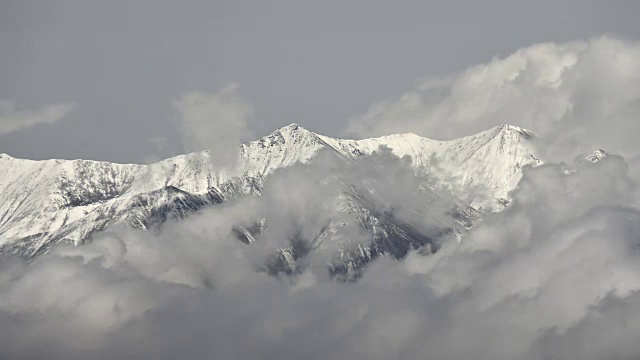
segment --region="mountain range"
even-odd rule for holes
[[[420,229],[377,205],[384,200],[366,185],[345,181],[337,203],[341,216],[326,221],[310,239],[291,234],[289,247],[283,249],[272,261],[271,271],[292,271],[310,251],[337,242],[347,251],[337,251],[331,266],[332,271],[348,272],[358,268],[371,259],[383,254],[402,257],[408,250],[428,245],[433,252],[444,236],[451,237],[461,233],[485,213],[499,211],[510,203],[509,193],[516,187],[525,166],[543,164],[536,155],[532,141],[536,136],[530,131],[511,125],[498,126],[474,135],[448,141],[433,140],[408,133],[361,140],[339,139],[316,134],[292,123],[260,139],[243,144],[237,149],[238,159],[235,165],[222,167],[214,165],[208,150],[169,158],[152,164],[123,164],[86,160],[33,160],[17,159],[5,154],[0,155],[0,252],[32,258],[47,251],[56,243],[64,242],[79,245],[90,241],[93,235],[112,225],[123,224],[140,229],[150,229],[169,221],[178,221],[199,210],[248,196],[261,196],[265,185],[274,173],[302,164],[312,164],[323,153],[331,154],[333,161],[357,164],[371,158],[372,154],[386,151],[402,159],[410,170],[429,180],[421,190],[430,200],[417,210],[422,217],[434,217],[433,207],[446,208],[449,216],[429,222],[436,225],[431,232]],[[270,228],[261,217],[252,228],[239,226],[235,231],[237,239],[248,244]],[[355,224],[369,242],[348,247],[349,235],[340,229],[348,223]]]

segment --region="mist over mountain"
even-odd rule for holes
[[[123,224],[136,229],[157,230],[166,222],[179,221],[205,208],[244,202],[250,197],[259,202],[287,202],[291,196],[278,182],[288,182],[289,191],[302,192],[301,197],[320,190],[324,196],[307,205],[329,209],[308,223],[295,223],[295,217],[282,214],[291,224],[282,224],[282,219],[272,219],[268,210],[258,210],[252,223],[239,222],[235,229],[238,239],[247,244],[274,233],[290,242],[276,261],[279,268],[292,272],[297,261],[316,249],[330,247],[337,251],[338,263],[330,262],[332,269],[357,270],[370,260],[385,253],[401,259],[410,250],[429,245],[434,250],[448,237],[459,235],[484,213],[499,211],[510,202],[509,195],[521,177],[523,167],[542,163],[533,153],[533,133],[513,126],[501,125],[475,135],[451,141],[435,141],[412,134],[401,134],[357,141],[332,138],[315,134],[293,123],[259,140],[244,144],[239,148],[236,168],[222,167],[211,159],[211,151],[190,153],[148,165],[116,164],[83,160],[66,161],[62,160],[35,161],[18,159],[3,155],[0,161],[4,175],[0,177],[2,216],[0,251],[29,258],[42,254],[58,243],[84,244],[90,242],[93,235],[111,226]],[[299,177],[300,171],[314,173]]]
[[[606,37],[583,42],[540,44],[439,79],[433,79],[394,100],[383,101],[349,123],[350,130],[367,138],[356,140],[322,136],[293,123],[257,140],[245,142],[247,120],[254,112],[233,83],[214,94],[191,92],[173,103],[181,114],[180,127],[187,150],[208,149],[142,164],[121,164],[88,160],[28,160],[0,154],[0,358],[18,359],[164,359],[187,358],[242,359],[636,359],[640,354],[637,339],[640,327],[640,152],[636,139],[640,59],[638,43]],[[53,121],[42,112],[10,112],[11,124],[37,113],[40,123]],[[518,125],[504,125],[506,117]],[[423,136],[432,132],[437,140]]]

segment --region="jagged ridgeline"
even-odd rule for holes
[[[475,135],[449,141],[436,141],[409,133],[362,140],[337,139],[315,134],[293,123],[258,140],[240,146],[237,167],[221,170],[213,166],[206,151],[177,156],[150,165],[122,164],[84,160],[56,160],[34,161],[0,155],[0,252],[32,258],[47,251],[53,244],[66,241],[79,245],[90,241],[94,234],[112,225],[122,224],[141,229],[155,228],[170,220],[180,220],[199,210],[246,196],[260,196],[264,185],[276,170],[290,167],[295,164],[313,162],[321,151],[333,153],[335,161],[358,162],[385,146],[395,155],[408,159],[410,169],[429,173],[430,185],[422,189],[430,200],[419,211],[430,226],[418,228],[392,212],[380,211],[378,198],[362,184],[345,184],[338,200],[340,210],[336,219],[330,219],[311,236],[290,233],[290,245],[272,259],[269,272],[293,272],[305,265],[310,253],[325,248],[337,249],[330,265],[331,271],[338,273],[354,272],[376,256],[387,255],[400,258],[413,249],[424,248],[428,251],[436,251],[442,240],[460,234],[483,212],[501,210],[508,202],[509,193],[520,179],[522,166],[540,164],[531,147],[532,134],[526,130],[507,125],[496,127]],[[249,245],[269,230],[269,224],[257,218],[255,226],[237,227],[234,232],[237,239]],[[343,231],[345,224],[355,225],[369,242],[351,243],[349,235]],[[429,209],[433,206],[450,209],[448,216],[438,218]]]

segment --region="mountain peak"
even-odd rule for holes
[[[492,128],[496,135],[501,134],[511,134],[528,139],[534,138],[535,134],[531,131],[520,127],[508,124],[503,124]]]
[[[277,131],[284,132],[296,132],[300,131],[305,132],[311,132],[296,123],[291,123],[291,124],[284,126],[277,130]]]
[[[605,150],[601,149],[598,149],[581,161],[582,162],[588,161],[593,163],[597,163],[598,162],[609,155]]]
[[[302,127],[295,123],[293,123],[286,126],[280,128],[268,135],[258,141],[270,143],[282,143],[292,141],[297,139],[310,138],[318,138],[317,134],[314,133]]]
[[[318,135],[295,123],[291,123],[274,131],[270,134],[264,138],[281,138],[282,140],[286,139],[303,138],[311,137],[316,138]]]

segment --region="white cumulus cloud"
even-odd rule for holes
[[[640,153],[637,136],[640,132],[640,43],[606,36],[586,41],[563,43],[543,43],[520,49],[505,57],[472,67],[459,73],[419,81],[415,88],[397,97],[385,100],[371,106],[363,115],[351,118],[347,131],[364,137],[403,132],[411,132],[437,139],[450,139],[479,132],[495,125],[508,124],[521,126],[537,133],[546,140],[543,149],[548,150],[548,155],[566,160],[599,147],[629,155]]]

